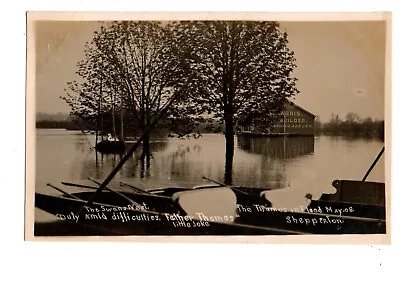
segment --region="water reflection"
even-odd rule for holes
[[[87,179],[88,177],[95,176],[95,178],[101,178],[119,163],[123,156],[123,154],[109,153],[101,153],[89,147],[84,145],[79,141],[77,141],[76,146],[83,153],[91,153],[95,156],[95,160],[91,159],[84,159],[81,174],[81,179]],[[143,178],[151,176],[153,171],[152,164],[154,160],[154,155],[158,152],[162,152],[166,147],[169,141],[166,140],[162,141],[155,141],[150,143],[150,154],[148,158],[141,158],[140,154],[142,151],[141,145],[137,150],[128,160],[120,172],[120,175],[127,177],[138,177]],[[126,152],[134,144],[132,143],[128,145]]]
[[[382,147],[382,141],[359,139],[353,140],[340,137],[316,136],[315,139],[311,137],[282,137],[245,139],[239,136],[235,138],[235,149],[232,174],[232,184],[241,186],[280,188],[292,188],[290,194],[284,195],[280,192],[270,197],[276,205],[290,205],[298,198],[302,198],[307,192],[316,197],[323,192],[331,192],[333,179],[347,179],[360,180]],[[195,186],[208,181],[203,180],[202,175],[218,181],[223,181],[225,172],[225,137],[221,134],[208,134],[198,139],[182,140],[176,138],[155,140],[150,143],[151,156],[148,163],[140,163],[141,147],[131,157],[114,178],[114,182],[124,181],[145,189],[166,186]],[[38,192],[54,194],[54,190],[47,187],[46,183],[59,184],[63,181],[85,182],[89,177],[104,180],[121,159],[119,155],[100,154],[93,150],[95,137],[74,132],[57,130],[38,130],[36,146],[36,188]],[[384,181],[384,158],[381,159],[369,177],[370,181]]]
[[[242,135],[238,137],[238,146],[242,149],[253,153],[260,154],[266,157],[274,159],[292,159],[304,155],[314,154],[314,136],[308,137],[251,137],[247,135]]]

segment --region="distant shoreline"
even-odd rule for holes
[[[37,121],[36,124],[36,129],[57,129],[76,130],[81,130],[80,128],[75,125],[72,121],[60,121],[48,120],[45,120],[41,121]]]
[[[378,139],[384,141],[384,137],[375,132],[361,133],[337,132],[339,133],[326,132],[318,131],[320,132],[316,132],[314,136],[310,136],[310,138],[314,138],[320,136],[342,137],[345,138],[359,138]],[[76,127],[65,127],[61,125],[65,125],[65,122],[47,123],[48,122],[44,123],[37,123],[36,128],[36,129],[53,130],[79,131],[83,131],[82,130]],[[202,132],[202,134],[211,134],[214,132]],[[263,136],[267,138],[272,136]],[[294,136],[295,139],[298,136]],[[91,131],[96,131],[94,130],[88,130]],[[50,121],[53,122],[55,121]]]

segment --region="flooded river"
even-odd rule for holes
[[[335,192],[331,182],[336,179],[346,179],[361,180],[367,170],[383,146],[382,140],[320,136],[307,138],[297,137],[249,138],[241,136],[235,138],[235,152],[232,177],[233,185],[272,188],[277,190],[269,191],[269,198],[275,207],[287,207],[301,205],[307,192],[318,198],[324,192]],[[151,158],[149,164],[141,163],[137,153],[133,155],[114,179],[110,186],[117,187],[120,180],[144,189],[166,186],[193,186],[210,182],[201,178],[204,176],[220,182],[224,181],[225,159],[225,140],[223,134],[206,134],[198,139],[159,138],[151,142]],[[95,135],[84,135],[77,131],[38,129],[36,133],[36,177],[35,184],[37,192],[53,194],[59,193],[45,185],[49,183],[62,186],[61,181],[77,182],[90,184],[89,177],[101,181],[108,175],[121,158],[119,155],[103,155],[94,151]],[[384,182],[384,154],[367,180]],[[48,220],[48,215],[36,209],[36,221]],[[71,193],[77,189],[62,187]]]

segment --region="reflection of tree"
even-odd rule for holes
[[[153,160],[156,153],[159,152],[164,151],[167,146],[167,141],[153,141],[155,142],[150,142],[149,147],[148,153],[144,159],[141,155],[133,155],[128,161],[126,165],[127,171],[128,176],[140,176],[138,177],[143,178],[151,176],[152,171],[151,164],[152,164],[151,160]],[[142,148],[142,146],[138,150],[138,152],[145,150]]]
[[[275,159],[289,159],[304,155],[308,155],[314,153],[314,137],[252,137],[242,135],[244,136],[238,136],[238,144],[239,148],[249,152],[258,154]]]
[[[107,154],[101,153],[94,151],[95,156],[91,158],[82,160],[83,164],[81,174],[81,179],[87,179],[88,177],[92,177],[100,179],[111,170],[112,170],[121,159],[123,155],[115,154]],[[145,178],[146,176],[150,176],[152,172],[157,170],[157,167],[155,170],[151,170],[150,163],[144,162],[141,158],[140,154],[133,154],[127,162],[125,166],[120,171],[121,176],[131,177],[136,176],[141,178]],[[167,145],[167,141],[157,141],[153,142],[150,142],[150,147],[151,153],[148,160],[154,159],[155,154],[158,152],[164,151]],[[143,148],[138,148],[137,152],[141,152]]]
[[[198,154],[201,150],[201,148],[198,144],[192,145],[186,145],[180,144],[177,148],[170,156],[172,156],[172,158],[176,158],[183,157],[187,154],[193,152],[197,152]]]
[[[201,153],[202,149],[200,145],[196,143],[194,144],[186,144],[182,143],[182,144],[177,145],[175,149],[171,151],[168,155],[163,158],[162,162],[162,166],[166,166],[166,167],[170,168],[170,172],[171,176],[195,176],[195,178],[199,178],[204,172],[202,172],[203,168],[203,164],[201,162],[194,165],[190,163],[194,155],[198,155]]]
[[[263,183],[268,184],[268,187],[272,189],[277,188],[281,188],[286,186],[285,182],[286,180],[286,171],[285,167],[283,167],[278,170],[273,170],[272,173],[274,174],[268,174],[269,170],[270,169],[276,167],[273,165],[274,161],[269,158],[264,155],[262,155],[261,162],[261,178]]]
[[[122,157],[122,155],[116,154],[107,154],[100,153],[96,154],[101,157],[99,158],[101,159],[97,158],[96,171],[96,175],[99,175],[104,172],[104,168],[113,168],[116,166],[117,162],[119,162]],[[100,163],[99,161],[100,159]]]

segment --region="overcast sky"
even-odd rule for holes
[[[298,79],[297,86],[300,91],[294,101],[299,105],[320,117],[322,121],[327,121],[333,113],[338,114],[343,119],[348,112],[355,112],[363,118],[368,117],[382,119],[384,115],[385,51],[385,22],[369,21],[371,22],[281,22],[281,28],[288,32],[289,48],[294,51],[298,66],[294,74]],[[36,112],[55,113],[61,112],[68,113],[70,108],[58,97],[64,94],[66,82],[75,79],[76,62],[84,58],[83,50],[85,42],[90,41],[94,31],[101,26],[96,22],[41,22],[36,24],[36,92],[37,96],[36,105]]]

